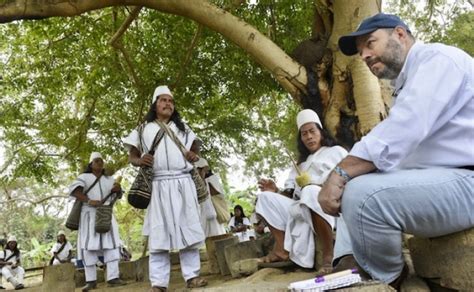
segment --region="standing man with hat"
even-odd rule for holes
[[[193,131],[184,123],[175,107],[173,95],[167,86],[158,86],[153,95],[150,108],[145,118],[145,123],[134,130],[124,139],[124,143],[129,152],[129,162],[135,166],[149,166],[153,167],[152,195],[146,213],[143,229],[143,235],[148,236],[149,260],[149,276],[152,287],[150,291],[167,291],[171,271],[169,251],[177,248],[179,252],[182,274],[188,288],[201,287],[207,285],[207,281],[199,276],[200,272],[200,257],[198,248],[202,245],[205,238],[200,222],[199,209],[195,184],[191,177],[190,172],[193,167],[191,163],[199,159],[194,152],[190,150],[192,144],[196,137]],[[182,152],[178,146],[178,142],[187,150]],[[178,141],[170,136],[172,132]],[[155,138],[158,144],[153,147]]]
[[[441,44],[426,44],[415,40],[406,24],[395,15],[380,13],[364,20],[355,32],[339,38],[339,47],[346,56],[358,54],[376,77],[395,80],[394,103],[387,118],[376,126],[353,147],[348,157],[341,161],[329,177],[319,195],[319,202],[326,213],[334,215],[342,214],[344,222],[338,225],[334,262],[343,265],[357,264],[374,279],[382,281],[398,288],[405,273],[401,242],[402,232],[424,237],[436,237],[474,227],[474,99],[474,65],[472,57],[459,49]]]
[[[77,248],[77,259],[82,261],[84,264],[86,284],[81,291],[87,291],[96,289],[97,283],[97,279],[96,264],[99,260],[99,256],[103,256],[107,269],[107,282],[110,287],[125,285],[119,278],[120,240],[117,221],[113,215],[111,216],[110,231],[103,233],[99,233],[95,231],[97,207],[103,204],[109,204],[115,201],[118,194],[121,190],[120,184],[114,182],[113,177],[106,175],[104,171],[104,161],[100,152],[92,152],[90,156],[89,163],[85,171],[70,185],[69,190],[70,195],[83,202],[80,218],[78,233]]]
[[[16,237],[12,235],[8,238],[6,246],[4,250],[0,252],[0,264],[2,276],[9,282],[14,286],[15,290],[24,289],[23,280],[25,272],[21,266],[20,257],[21,259],[20,250],[18,249]]]
[[[72,246],[68,240],[66,238],[65,232],[61,230],[60,232],[59,230],[57,237],[57,241],[53,246],[51,250],[52,260],[51,258],[50,265],[58,265],[62,263],[67,263],[71,261],[72,257]]]

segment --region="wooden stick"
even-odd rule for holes
[[[285,147],[284,149],[286,153],[289,157],[292,162],[293,166],[294,166],[299,176],[300,174],[301,176],[301,171],[298,166],[297,163],[289,152]]]

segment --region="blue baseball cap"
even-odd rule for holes
[[[338,41],[339,47],[343,54],[350,56],[357,54],[358,52],[356,45],[356,38],[363,35],[374,32],[378,29],[385,28],[394,28],[398,26],[402,27],[409,32],[410,32],[408,27],[398,16],[390,14],[379,13],[363,20],[359,26],[356,31],[350,34],[340,37]]]

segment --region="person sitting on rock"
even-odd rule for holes
[[[24,289],[23,280],[25,272],[21,266],[20,255],[20,251],[18,248],[17,241],[15,236],[9,236],[5,249],[2,251],[0,251],[0,264],[2,275],[4,278],[14,286],[15,290]]]
[[[57,241],[53,246],[51,250],[52,258],[50,261],[50,265],[58,265],[62,263],[66,263],[71,262],[72,256],[72,246],[68,240],[66,238],[64,231],[59,231],[57,237]]]
[[[339,146],[333,146],[334,142],[324,130],[317,114],[308,108],[299,112],[297,116],[298,137],[297,141],[299,156],[298,164],[292,170],[285,184],[285,191],[280,191],[273,180],[265,179],[260,179],[258,183],[261,191],[256,206],[256,213],[265,219],[266,223],[275,239],[274,251],[260,260],[265,263],[277,262],[290,260],[302,267],[311,268],[315,266],[315,248],[314,235],[318,236],[322,242],[323,268],[318,272],[323,273],[331,271],[331,263],[333,256],[333,229],[335,222],[335,218],[324,213],[317,201],[317,197],[323,183],[336,165],[347,155],[347,151]]]

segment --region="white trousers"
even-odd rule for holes
[[[168,287],[169,283],[170,275],[170,268],[171,270],[169,251],[165,251],[161,252],[156,252],[150,253],[149,262],[149,275],[150,281],[152,286],[164,287]],[[199,276],[200,270],[200,262],[199,249],[195,248],[190,249],[184,249],[179,251],[180,263],[182,274],[185,281]]]
[[[119,278],[119,260],[116,260],[106,263],[107,278],[107,282],[113,279]],[[97,279],[96,267],[95,265],[91,265],[89,266],[85,266],[85,274],[86,282],[96,281]]]
[[[23,284],[23,280],[25,272],[23,268],[19,266],[14,269],[13,269],[9,266],[4,266],[1,271],[4,278],[14,286],[16,286],[20,284]]]

